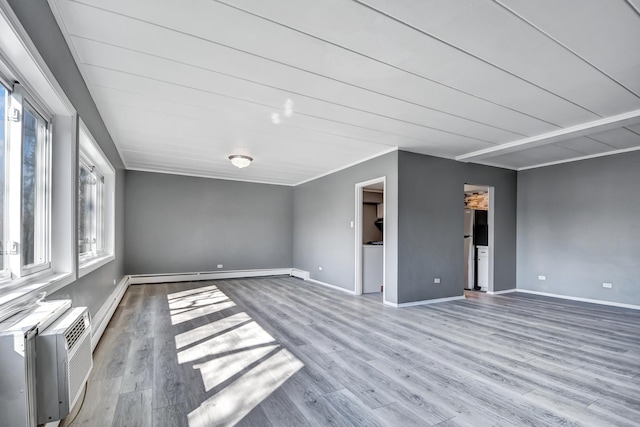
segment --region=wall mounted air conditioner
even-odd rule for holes
[[[46,329],[40,332],[36,338],[36,398],[38,424],[42,424],[62,419],[67,416],[81,395],[93,365],[91,346],[91,326],[89,313],[87,307],[78,307],[69,310]]]
[[[56,300],[31,305],[13,316],[0,322],[0,425],[15,427],[32,427],[36,425],[36,337],[39,332],[46,329],[71,308],[71,300]]]

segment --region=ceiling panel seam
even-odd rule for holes
[[[151,167],[135,166],[135,161],[132,166],[127,168],[127,170],[154,173],[175,175],[184,176],[188,176],[209,179],[215,179],[263,184],[270,185],[275,185],[291,187],[299,185],[293,182],[277,182],[260,180],[256,180],[240,177],[234,177],[218,175],[210,175],[187,170],[182,170],[179,168],[173,168],[176,170],[158,169]],[[166,166],[162,167],[166,169]]]
[[[567,150],[577,154],[583,154],[581,155],[588,154],[582,151],[579,151],[574,148],[567,147],[560,144],[563,141],[558,141],[560,142],[553,143],[548,145],[553,145],[553,146]]]
[[[531,118],[558,128],[562,128],[558,124],[551,122],[519,110],[457,88],[422,75],[361,53],[343,46],[315,36],[266,18],[217,0],[213,0],[221,4],[297,32],[350,52],[357,55],[393,68],[397,70],[431,82],[463,94],[483,101],[518,114]],[[194,34],[172,28],[146,20],[82,2],[77,0],[68,0],[68,1],[99,10],[103,12],[120,16],[170,31],[185,35],[203,41],[224,47],[282,65],[329,79],[346,84],[351,84],[346,82],[336,79],[279,61],[237,48],[214,41]],[[445,114],[448,112],[440,111]]]
[[[519,110],[457,88],[392,64],[369,56],[351,49],[304,32],[261,16],[217,0],[213,0],[218,3],[291,30],[334,46],[340,48],[357,55],[382,64],[397,70],[431,82],[463,94],[489,103],[496,106],[550,125],[559,128],[563,128],[559,125]],[[75,0],[67,0],[69,1],[102,11],[106,13],[117,15],[143,23],[191,37],[220,46],[298,70],[346,84],[351,84],[346,82],[283,62],[247,51],[212,40],[190,33],[165,26],[146,20]],[[448,112],[441,111],[443,114]]]
[[[368,8],[417,32],[425,36],[444,44],[449,47],[467,55],[473,58],[499,70],[511,76],[535,87],[549,94],[565,101],[573,105],[598,117],[603,117],[603,116],[559,94],[545,88],[525,78],[498,65],[475,54],[451,43],[441,38],[419,28],[409,23],[386,12],[368,4],[361,0],[353,0],[364,7]]]
[[[338,133],[325,131],[308,127],[292,125],[290,122],[286,124],[282,124],[280,125],[312,133],[314,133],[359,141],[371,144],[381,145],[386,147],[395,146],[373,140],[361,138],[349,135]],[[94,87],[108,90],[121,92],[143,97],[165,101],[163,98],[148,96],[150,95],[130,91],[118,88],[109,87],[104,85],[94,84]],[[415,138],[410,136],[399,135],[383,131],[379,131],[372,129],[370,130],[385,134],[406,138],[421,142],[424,142],[424,139]],[[181,104],[185,106],[190,104]],[[201,108],[208,109],[205,107],[198,107]]]
[[[610,144],[599,140],[589,135],[585,135],[585,137],[591,140],[596,142],[607,146],[614,149],[618,149],[619,148]]]
[[[263,84],[246,79],[238,78],[238,79],[279,90],[292,94],[341,107],[364,113],[428,129],[473,139],[495,145],[498,143],[471,136],[462,134],[448,130],[414,122],[359,108],[307,95],[297,92],[284,89],[269,85]],[[102,66],[85,62],[82,63],[86,66],[109,70],[110,71],[119,72],[168,84],[175,84],[166,80],[157,79],[125,71]],[[190,86],[179,85],[195,90],[199,90],[208,93],[226,97],[241,101],[272,108],[279,108],[279,107],[239,98],[233,97],[215,92]],[[499,129],[520,136],[528,136],[526,135],[504,129]],[[300,112],[296,112],[296,114],[304,115],[308,117],[320,117]],[[476,122],[478,124],[494,127],[481,122]],[[188,66],[192,65],[182,63],[178,61],[174,61]],[[215,71],[204,69],[204,70],[218,73]],[[196,68],[202,69],[201,67],[193,66]],[[230,78],[235,76],[228,75]]]
[[[623,127],[623,129],[627,129],[626,130],[635,134],[639,136],[640,136],[640,132],[638,132],[634,130],[627,127]]]
[[[265,107],[272,109],[280,107],[219,93],[200,88],[155,78],[112,68],[86,63],[82,63],[89,67],[99,68],[110,71],[129,75],[144,79],[163,83],[214,95],[242,102]],[[478,141],[487,143],[495,146],[498,143],[461,134],[424,125],[416,124],[406,121],[363,110],[357,110],[365,113],[413,125],[420,127],[437,131]],[[369,127],[362,126],[333,119],[331,119],[297,111],[296,114],[321,120],[324,120],[345,125],[384,133],[396,136],[406,137],[408,136],[398,134]]]
[[[563,128],[559,125],[519,110],[457,88],[419,74],[394,65],[321,38],[250,12],[217,0],[214,0],[218,3],[291,30],[363,57],[400,71],[431,82],[455,91],[516,113],[539,121],[558,128]],[[262,59],[294,69],[358,88],[362,87],[338,79],[293,65],[251,52],[231,46],[190,33],[172,28],[150,21],[81,2],[76,0],[67,0],[75,3],[111,14],[120,16],[190,37]],[[460,117],[470,121],[483,124],[487,126],[496,127],[486,123],[478,122],[472,119],[462,116],[455,116]],[[454,116],[454,114],[442,110],[432,109],[436,111]],[[513,131],[504,129],[496,128],[510,132],[517,133]],[[370,89],[364,89],[372,92],[376,92]],[[83,38],[76,35],[74,37]]]
[[[129,75],[144,79],[155,81],[166,84],[172,85],[213,95],[261,106],[272,108],[271,106],[252,101],[245,100],[214,92],[175,83],[152,78],[132,73],[125,72],[120,70],[110,69],[106,67],[95,67],[98,68],[102,68],[111,71]],[[349,126],[381,133],[384,134],[425,142],[424,139],[417,138],[392,132],[371,128],[331,119],[321,117],[303,113],[296,113],[296,114],[317,119],[345,125],[345,126]],[[122,90],[101,85],[91,85],[93,86],[106,88],[112,90]],[[125,92],[132,93],[138,95],[145,96],[147,95],[138,94],[134,92],[124,91]],[[371,142],[376,144],[389,146],[389,145],[376,142]],[[471,139],[484,142],[475,138],[465,137]],[[92,66],[87,64],[85,65]]]
[[[365,139],[343,134],[325,131],[308,127],[294,125],[290,123],[282,124],[280,125],[309,132],[332,136],[375,144],[387,146],[389,145],[382,143],[368,139]],[[127,90],[120,88],[116,88],[99,84],[92,84],[93,87],[119,92],[125,93],[146,98],[159,100],[162,101],[168,101],[164,98],[158,97],[142,93]],[[199,108],[211,111],[215,111],[215,110],[202,106],[194,104],[185,104],[174,101],[176,105],[195,106]],[[423,142],[425,140],[407,136],[391,134],[394,135]],[[153,110],[145,110],[149,112]]]
[[[551,35],[531,22],[511,8],[504,4],[499,0],[492,0],[497,4],[526,24],[534,29],[579,59],[592,68],[597,71],[622,88],[631,94],[639,98],[640,98],[640,95],[620,82],[591,62]]]
[[[515,170],[519,171],[523,171],[538,168],[573,162],[601,157],[606,157],[608,156],[626,153],[640,150],[640,147],[630,147],[632,148],[620,149],[599,153],[582,156],[573,158],[560,160],[549,162],[528,166],[520,167]]]
[[[212,0],[239,11],[282,27],[314,39],[344,50],[353,54],[384,65],[402,72],[457,92],[474,98],[539,121],[561,129],[562,126],[519,110],[466,91],[423,75],[368,55],[350,48],[306,32],[263,16],[238,7],[224,2],[220,0]],[[252,55],[287,66],[334,80],[342,82],[342,81],[288,64],[284,63],[216,42],[209,40],[210,42]],[[342,83],[349,84],[347,82]]]
[[[157,55],[99,40],[74,34],[70,34],[71,37],[89,41],[125,50],[139,54],[172,62],[178,64],[221,75],[231,78],[297,95],[324,102],[364,112],[375,114],[369,111],[350,106],[288,89],[249,79],[223,72],[163,56]],[[429,110],[498,130],[521,136],[529,136],[518,132],[449,112],[428,106],[392,95],[388,94],[328,76],[286,64],[244,51],[239,52],[277,63],[281,65],[323,78],[368,92]],[[237,49],[221,44],[215,43],[223,47],[238,51]],[[408,122],[412,124],[419,125],[418,123]],[[444,130],[431,127],[434,129],[445,131]]]
[[[328,132],[302,126],[293,125],[289,123],[285,124],[283,123],[278,126],[288,127],[305,131],[334,136],[340,138],[364,142],[368,144],[379,145],[385,147],[394,147],[396,146],[369,139],[365,139],[337,133]],[[94,85],[94,87],[126,93],[142,97],[166,101],[164,99],[156,97],[151,97],[147,95],[120,89],[99,85]],[[137,106],[122,106],[121,108],[131,109],[137,111],[143,111],[167,116],[176,118],[176,114],[170,114]],[[390,134],[396,136],[400,136],[409,139],[424,142],[424,140],[407,136]],[[329,145],[342,145],[338,143],[324,142]],[[179,116],[184,119],[190,119],[190,116]],[[197,107],[200,108],[210,110],[205,107]],[[130,136],[129,141],[133,140]],[[189,104],[181,104],[185,106]],[[378,131],[382,133],[384,131]]]
[[[639,9],[630,1],[629,0],[625,0],[625,1],[636,13],[640,18],[640,9]]]

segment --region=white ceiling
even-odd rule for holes
[[[128,169],[143,170],[294,185],[396,148],[443,157],[495,165],[515,169],[640,148],[640,0],[497,0],[493,1],[395,0],[181,0],[49,0],[81,71]],[[226,160],[230,154],[246,154],[256,159],[250,167],[239,170]],[[293,102],[293,115],[285,117],[286,101]],[[281,123],[273,124],[272,115],[279,114]]]

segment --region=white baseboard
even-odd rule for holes
[[[125,276],[118,284],[112,293],[95,315],[92,318],[92,351],[95,349],[109,322],[126,291],[130,283],[130,279],[129,276]]]
[[[355,295],[355,291],[350,289],[346,289],[338,286],[327,283],[313,279],[307,279],[305,280],[316,284],[334,289],[340,291],[353,295]]]
[[[201,272],[170,273],[164,274],[132,275],[130,284],[148,284],[174,282],[193,281],[224,279],[242,278],[287,275],[292,275],[292,268],[279,268],[277,269],[264,269],[242,270],[229,270],[223,271]]]
[[[517,292],[517,289],[513,288],[511,289],[510,289],[499,291],[487,291],[487,294],[492,295],[496,295],[510,293]]]
[[[450,297],[427,300],[418,301],[403,303],[395,303],[387,301],[384,301],[384,304],[394,307],[399,308],[424,305],[439,303],[443,302],[456,300],[465,299],[464,295],[460,296]]]
[[[291,272],[291,276],[305,280],[309,280],[310,278],[310,272],[299,269],[293,268]]]
[[[636,305],[615,302],[602,300],[591,299],[564,295],[530,290],[522,289],[519,288],[515,291],[518,292],[537,295],[570,300],[596,304],[625,308],[637,310],[640,310],[640,306]]]

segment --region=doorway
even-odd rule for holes
[[[494,218],[495,194],[494,187],[482,185],[464,184],[464,225],[463,240],[464,244],[463,259],[463,286],[464,290],[494,293],[494,254],[495,246],[494,242],[495,226]]]
[[[384,240],[386,233],[386,229],[384,220],[386,212],[385,203],[386,177],[382,177],[367,181],[358,183],[355,187],[355,280],[354,292],[356,295],[382,293],[382,300],[385,301],[385,273],[386,251]]]

